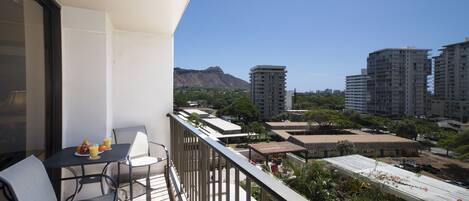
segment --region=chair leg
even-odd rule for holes
[[[120,194],[118,194],[120,187],[120,162],[118,162],[117,165],[117,181],[115,194],[114,199],[113,201],[115,201],[119,200],[118,195]]]
[[[170,201],[174,201],[175,199],[174,200],[174,195],[170,180],[170,174],[169,176],[170,172],[170,169],[169,171],[170,166],[169,162],[165,165],[164,170],[164,175],[166,183],[166,185],[167,187],[170,200]]]
[[[151,200],[151,189],[152,191],[150,180],[150,174],[151,166],[148,166],[148,169],[146,181],[146,194],[147,200]]]
[[[132,167],[129,163],[129,193],[130,201],[134,200],[133,199],[133,188],[132,173]]]
[[[150,176],[151,166],[148,166],[147,175],[147,186],[151,188],[150,183]]]

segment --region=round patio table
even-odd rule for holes
[[[70,171],[74,176],[70,177],[61,178],[62,181],[67,180],[76,180],[76,184],[74,193],[65,200],[71,200],[73,201],[76,196],[81,190],[84,184],[95,183],[100,182],[101,186],[101,191],[104,195],[103,179],[109,179],[115,187],[114,196],[115,201],[117,197],[117,190],[119,186],[120,182],[120,169],[119,164],[117,170],[117,182],[114,181],[112,177],[106,175],[107,168],[111,163],[115,163],[124,162],[128,160],[131,144],[113,144],[111,150],[107,150],[100,154],[100,158],[95,160],[91,160],[86,157],[75,156],[74,154],[77,147],[71,147],[65,148],[46,159],[43,163],[46,168],[64,168]],[[85,166],[90,165],[95,165],[98,164],[105,164],[100,174],[86,174],[86,170]],[[81,168],[81,175],[77,175],[76,171],[71,167],[80,166]]]

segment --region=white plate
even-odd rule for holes
[[[76,152],[74,152],[74,155],[77,156],[82,157],[89,156],[89,153],[85,154],[81,154]],[[105,151],[100,151],[99,150],[98,155],[104,152]]]

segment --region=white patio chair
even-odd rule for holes
[[[148,167],[147,173],[146,184],[147,182],[146,189],[151,189],[150,182],[150,174],[151,166],[159,163],[164,161],[168,161],[169,157],[168,151],[165,145],[159,143],[148,141],[147,131],[145,126],[135,126],[137,127],[132,127],[113,129],[115,143],[130,143],[132,144],[129,155],[129,159],[126,161],[125,165],[129,166],[129,188],[130,200],[134,199],[133,198],[133,186],[132,169],[136,167]],[[155,157],[150,155],[150,144],[156,145],[163,149],[165,153],[165,157]],[[168,173],[169,163],[167,162],[165,166],[165,178],[168,189],[170,188],[169,184],[169,180]]]
[[[0,172],[0,182],[7,186],[13,199],[17,201],[57,201],[54,190],[43,165],[41,161],[32,155],[25,159]],[[110,201],[115,200],[114,193],[108,194],[91,199],[87,199],[86,201]]]

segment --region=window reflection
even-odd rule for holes
[[[43,7],[33,0],[1,0],[0,5],[0,37],[0,170],[5,168],[31,154],[44,158],[45,146],[45,73],[44,36]]]

